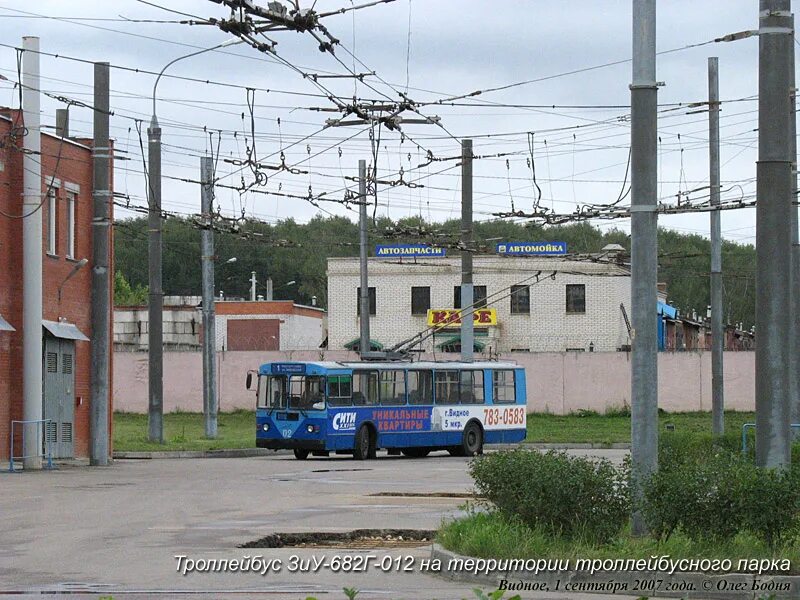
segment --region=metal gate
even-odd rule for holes
[[[43,418],[51,420],[46,425],[45,440],[50,442],[54,458],[70,458],[74,456],[73,434],[74,430],[74,380],[75,344],[74,340],[56,338],[48,335],[45,339],[43,405]]]

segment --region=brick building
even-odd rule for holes
[[[217,351],[289,351],[317,349],[323,340],[325,311],[321,308],[296,304],[292,301],[277,300],[265,301],[215,300],[215,347]],[[163,324],[164,328],[164,346],[166,350],[181,351],[199,350],[203,339],[201,301],[200,296],[174,296],[164,298]],[[148,311],[146,306],[115,307],[114,316],[114,346],[116,351],[146,351],[148,346]]]
[[[572,261],[561,258],[485,256],[474,256],[474,278],[476,306],[485,307],[475,325],[475,351],[484,352],[617,351],[630,345],[622,304],[630,315],[630,270],[624,266],[606,262]],[[370,258],[369,262],[370,334],[376,345],[389,347],[425,329],[438,319],[446,318],[460,307],[460,258],[430,258],[405,260]],[[358,301],[360,271],[358,258],[328,258],[328,348],[335,349],[352,346],[359,333]],[[458,327],[443,327],[423,343],[421,349],[438,352],[461,351]]]
[[[42,188],[43,320],[43,417],[53,421],[48,431],[56,457],[85,457],[89,455],[90,373],[91,337],[91,282],[92,262],[93,172],[91,140],[59,137],[42,132],[41,139]],[[0,229],[0,256],[4,257],[0,275],[0,423],[0,459],[8,459],[11,421],[23,419],[22,338],[23,286],[22,219],[17,218],[23,211],[23,165],[21,116],[14,110],[0,109],[0,139],[5,142],[0,149]],[[21,439],[16,435],[14,455],[21,454]],[[111,414],[111,394],[109,390],[109,419]]]

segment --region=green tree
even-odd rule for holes
[[[132,286],[125,277],[122,271],[118,270],[115,272],[114,295],[114,302],[115,306],[130,306],[146,304],[148,299],[148,287],[140,285]]]

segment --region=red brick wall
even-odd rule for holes
[[[280,347],[280,319],[227,319],[227,337],[228,351],[277,351]]]
[[[55,321],[62,317],[74,324],[91,339],[92,217],[93,213],[91,149],[50,136],[42,135],[42,153],[43,195],[47,190],[45,183],[52,176],[61,181],[61,188],[56,191],[57,219],[56,256],[47,256],[47,202],[42,207],[43,234],[42,239],[43,267],[43,319]],[[5,268],[0,269],[0,313],[16,328],[16,332],[0,332],[0,459],[8,456],[10,420],[22,418],[22,250],[22,221],[0,215],[0,253]],[[91,342],[77,341],[75,362],[75,455],[81,458],[89,455],[90,367]],[[0,211],[18,216],[22,211],[23,174],[20,137],[15,145],[9,142],[0,151],[4,169],[0,174]],[[67,182],[81,187],[76,197],[76,243],[75,260],[65,258],[67,243]],[[58,287],[82,257],[90,261],[63,286],[60,304],[57,295]],[[0,118],[0,139],[7,140],[12,123]],[[17,114],[1,111],[14,119]]]

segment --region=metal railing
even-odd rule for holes
[[[40,457],[47,459],[46,469],[53,469],[52,456],[52,440],[50,435],[48,435],[48,424],[52,423],[52,419],[42,419],[40,420],[11,420],[11,426],[9,460],[9,472],[15,472],[15,468],[14,464],[15,460],[23,460],[27,458]],[[36,455],[24,455],[14,456],[15,425],[21,425],[22,437],[22,450],[24,454],[25,448],[25,438],[27,425],[39,424],[36,428],[36,447],[42,449]]]
[[[756,429],[756,423],[745,423],[742,427],[742,453],[747,453],[748,449],[747,438],[747,429]],[[790,428],[796,430],[800,429],[800,422],[795,424],[790,424]]]

